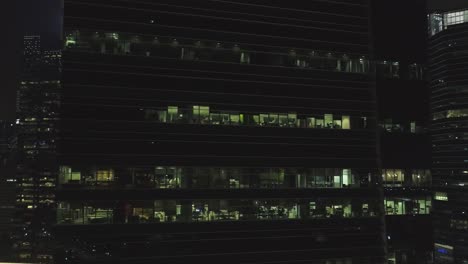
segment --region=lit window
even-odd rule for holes
[[[331,114],[326,114],[324,115],[325,127],[328,128],[333,128],[333,115]]]
[[[167,110],[168,115],[167,116],[168,120],[166,121],[170,122],[174,122],[178,117],[178,107],[176,106],[168,106],[168,112]]]
[[[316,119],[316,127],[319,128],[323,128],[325,127],[324,122],[324,120],[322,119]]]
[[[415,122],[411,122],[410,125],[410,129],[411,133],[416,133],[416,123]]]
[[[350,121],[350,116],[342,116],[342,129],[349,129],[351,128]]]
[[[237,125],[238,125],[240,120],[239,115],[232,114],[231,116],[230,114],[230,124]]]
[[[67,35],[66,40],[65,46],[67,47],[76,45],[76,41],[74,37],[72,36],[68,36]]]
[[[399,169],[383,169],[382,172],[382,177],[385,185],[388,186],[402,186],[405,177],[404,172],[403,170]]]
[[[434,196],[434,199],[440,201],[448,201],[448,197],[447,193],[443,192],[436,192]]]
[[[114,171],[111,169],[107,170],[98,170],[96,173],[96,177],[97,181],[102,181],[104,182],[109,181],[113,181],[114,179]]]

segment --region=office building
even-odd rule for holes
[[[284,1],[156,1],[65,0],[63,71],[63,89],[61,94],[59,158],[60,170],[57,191],[57,223],[55,234],[62,247],[57,249],[56,262],[169,263],[205,262],[210,263],[384,263],[383,210],[381,184],[377,161],[377,133],[375,87],[370,69],[369,5],[367,0],[290,2]]]
[[[429,65],[431,96],[431,112],[432,122],[431,126],[432,144],[434,197],[435,259],[436,263],[468,263],[468,215],[467,188],[468,182],[467,178],[468,174],[467,119],[468,113],[466,84],[468,80],[465,69],[467,65],[465,55],[468,50],[466,39],[468,35],[468,14],[466,10],[453,9],[449,10],[433,10],[429,17]]]
[[[21,79],[17,92],[17,118],[16,122],[18,143],[16,182],[17,188],[16,206],[17,210],[17,220],[19,224],[15,233],[15,247],[17,256],[20,260],[42,262],[52,259],[50,227],[55,223],[55,187],[58,171],[56,156],[57,125],[59,110],[59,94],[61,85],[60,76],[60,52],[44,50],[41,46],[40,36],[24,36],[24,52]]]

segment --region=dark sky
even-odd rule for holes
[[[410,63],[425,63],[425,54],[427,34],[426,9],[426,0],[372,0],[373,18],[373,36],[375,40],[374,46],[375,58],[378,60],[391,60]]]
[[[35,0],[14,0],[19,2],[19,16],[23,17],[20,30],[26,34],[36,34],[41,35],[42,39],[46,48],[56,48],[60,47],[59,36],[60,38],[61,25],[60,0],[43,0],[39,1]]]
[[[24,35],[41,35],[44,40],[44,48],[55,49],[60,47],[61,22],[60,11],[60,0],[14,0],[12,1],[4,1],[9,3],[6,7],[2,6],[3,15],[8,22],[6,24],[6,42],[2,43],[1,53],[2,63],[1,61],[0,108],[0,119],[15,120],[15,110],[16,90],[19,80],[19,74],[21,57],[22,39]]]
[[[428,0],[428,9],[431,10],[442,10],[440,11],[448,10],[461,9],[468,8],[468,0]]]

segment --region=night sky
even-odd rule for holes
[[[390,60],[411,63],[425,63],[426,59],[426,52],[427,24],[426,19],[427,15],[425,10],[426,0],[393,0],[389,1],[376,0],[372,1],[373,15],[373,27],[374,49],[375,59],[380,60]]]
[[[442,10],[440,11],[448,10],[461,9],[468,8],[468,1],[466,0],[428,0],[428,9],[431,10]]]
[[[0,87],[0,120],[5,119],[10,121],[15,119],[15,110],[16,90],[19,80],[20,63],[21,59],[22,40],[24,35],[40,35],[44,41],[43,47],[51,49],[58,49],[60,46],[61,22],[60,9],[60,0],[16,0],[8,2],[12,5],[4,9],[12,12],[5,12],[7,17],[6,21],[9,21],[6,31],[8,37],[6,43],[6,47],[1,49],[3,59],[1,73],[2,71],[2,83]]]

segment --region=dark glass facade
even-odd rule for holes
[[[467,166],[468,158],[466,145],[467,119],[465,112],[467,105],[466,89],[467,79],[465,69],[467,65],[464,55],[468,48],[466,39],[468,35],[467,12],[463,10],[455,10],[442,13],[434,13],[429,15],[430,43],[429,49],[430,65],[430,81],[432,97],[431,105],[432,123],[431,127],[433,163],[434,198],[435,252],[436,263],[468,263],[468,251],[467,204],[466,178],[468,173]]]
[[[429,129],[429,98],[425,48],[427,41],[426,6],[424,1],[412,1],[397,0],[393,1],[374,1],[373,26],[375,49],[376,87],[377,87],[380,153],[382,182],[384,189],[384,203],[386,218],[385,224],[388,255],[388,264],[432,264],[433,243],[431,213],[432,205],[431,185],[432,181],[431,169],[431,147]],[[393,19],[397,12],[399,19]]]
[[[62,247],[57,250],[57,262],[164,263],[206,262],[211,263],[384,263],[384,253],[382,197],[377,158],[377,130],[375,90],[370,63],[369,5],[367,1],[314,1],[289,3],[284,1],[141,1],[89,0],[65,1],[63,89],[61,99],[59,158],[60,170],[56,196],[58,201],[56,235]]]

